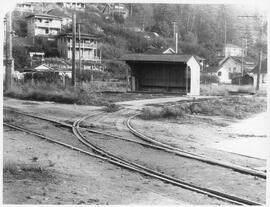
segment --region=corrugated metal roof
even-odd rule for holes
[[[128,54],[123,56],[119,59],[126,61],[136,61],[153,62],[180,62],[184,63],[188,61],[192,56],[193,55],[188,55],[170,54]]]

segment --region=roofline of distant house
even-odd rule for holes
[[[81,38],[88,38],[95,39],[99,39],[102,37],[96,36],[98,35],[88,34],[82,33],[81,36]],[[61,33],[63,34],[59,34],[58,37],[72,37],[73,36],[72,33]],[[77,38],[79,36],[77,32],[76,35]]]
[[[58,16],[46,14],[32,14],[24,18],[38,17],[49,18],[56,19],[60,19],[61,21],[62,18]]]

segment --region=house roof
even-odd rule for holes
[[[130,61],[134,61],[151,62],[171,62],[184,63],[188,61],[192,56],[193,55],[188,55],[170,54],[128,54],[121,57],[121,60]]]
[[[83,38],[88,39],[86,38],[96,39],[101,38],[96,35],[92,34],[81,33],[81,38]],[[64,34],[59,34],[58,37],[68,37],[72,38],[72,33],[62,33]],[[76,33],[76,37],[78,37],[78,33]]]
[[[53,71],[53,68],[52,68],[45,64],[39,64],[41,65],[36,66],[38,65],[33,65],[33,66],[23,71],[26,72],[36,72],[40,71],[38,72],[47,71]]]
[[[242,62],[242,57],[228,56],[228,57],[220,61],[221,62],[220,66],[221,66],[229,59],[231,59],[235,62],[239,64],[241,64]],[[252,58],[248,57],[244,57],[243,59],[243,64],[246,66],[255,66],[255,62]]]
[[[194,56],[197,61],[199,61],[203,60],[201,61],[205,60],[207,60],[203,58],[198,56]]]
[[[54,15],[44,14],[32,14],[30,15],[24,18],[27,18],[38,17],[42,18],[57,19],[61,20],[63,18]]]
[[[262,61],[261,69],[261,73],[267,73],[267,58]],[[253,70],[250,71],[250,73],[257,73],[259,68],[259,63],[258,63]]]

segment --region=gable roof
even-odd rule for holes
[[[232,59],[235,63],[240,64],[242,64],[242,57],[234,56],[227,56],[229,57],[222,59],[219,63],[221,67],[224,63],[226,63],[228,59]],[[245,66],[255,66],[255,62],[252,58],[248,57],[244,57],[243,60],[244,67]]]
[[[261,66],[261,73],[267,73],[267,58],[263,60]],[[250,71],[250,73],[257,73],[259,69],[259,63],[258,63],[253,70]]]
[[[120,58],[121,60],[130,61],[134,61],[151,62],[170,62],[185,63],[192,57],[193,57],[192,55],[188,55],[172,54],[129,54],[125,55]]]

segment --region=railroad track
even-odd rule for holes
[[[135,115],[131,117],[126,121],[126,124],[132,134],[147,142],[141,142],[132,140],[118,136],[108,133],[90,129],[88,128],[83,128],[89,132],[102,135],[109,136],[116,139],[120,139],[128,142],[132,142],[138,144],[155,149],[162,150],[176,155],[204,162],[210,164],[215,165],[234,170],[235,171],[245,174],[249,174],[255,176],[265,179],[266,179],[266,173],[265,173],[261,171],[250,168],[248,168],[237,165],[216,160],[210,158],[186,151],[178,149],[166,144],[157,141],[137,131],[131,124],[131,119],[138,115]],[[71,128],[74,126],[71,124],[69,124],[40,116],[35,115],[21,112],[12,109],[6,108],[4,106],[4,110],[5,110],[17,113],[23,115],[39,119],[56,123],[65,127]],[[100,113],[96,114],[94,115],[99,115]],[[83,120],[79,121],[82,122]]]
[[[148,168],[126,160],[109,153],[98,147],[85,138],[79,130],[80,124],[86,117],[82,119],[75,121],[72,125],[65,123],[42,117],[34,115],[29,116],[36,118],[41,118],[41,119],[59,124],[65,127],[72,128],[74,134],[81,142],[89,147],[94,151],[100,154],[99,157],[95,154],[84,151],[83,153],[87,153],[91,156],[105,160],[109,162],[136,172],[146,175],[183,188],[200,193],[226,201],[233,204],[246,205],[262,205],[260,203],[235,196],[209,189],[194,185],[186,182],[153,170]],[[24,131],[33,135],[35,135],[47,140],[52,141],[54,140],[47,139],[45,136],[32,131],[25,129],[21,127],[12,126],[5,123],[4,125],[11,127],[18,130]],[[69,145],[68,147],[74,149],[78,151],[79,149],[75,147]],[[54,142],[62,145],[64,144],[57,141]],[[17,112],[24,115],[25,113]],[[107,133],[103,133],[104,136]]]
[[[160,146],[163,150],[174,153],[175,155],[182,156],[192,159],[198,160],[209,164],[217,165],[222,167],[231,169],[240,173],[253,175],[261,178],[266,179],[266,173],[263,172],[252,168],[248,168],[217,160],[197,154],[193,153],[173,147],[169,145],[156,140],[140,132],[133,127],[130,121],[139,115],[137,114],[133,116],[128,118],[126,122],[126,125],[131,133],[143,140],[147,142],[151,143],[157,146]]]

